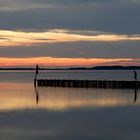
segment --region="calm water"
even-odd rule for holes
[[[0,140],[69,140],[140,140],[140,92],[135,90],[103,89],[91,89],[69,88],[64,88],[42,87],[34,88],[33,83],[34,73],[29,71],[0,71]],[[44,71],[39,74],[39,78],[84,79],[97,79],[120,80],[133,80],[133,71],[58,71]],[[137,71],[139,78],[140,71]]]

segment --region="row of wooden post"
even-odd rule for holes
[[[41,80],[37,80],[37,85],[40,86],[56,87],[72,87],[87,88],[128,88],[132,89],[136,88],[140,88],[140,82],[138,81],[109,81],[103,80],[105,81],[97,80],[59,80],[53,79],[55,80],[51,79],[39,79]]]
[[[137,77],[137,73],[138,72],[134,71],[134,79],[136,80],[132,81],[111,81],[101,80],[103,81],[99,80],[61,80],[53,79],[55,80],[51,79],[41,79],[37,80],[37,77],[39,69],[40,69],[38,65],[36,65],[36,71],[34,80],[34,84],[35,88],[38,84],[38,86],[43,86],[60,87],[72,87],[89,88],[126,88],[139,89],[140,87],[140,82],[139,82]]]

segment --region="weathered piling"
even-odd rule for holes
[[[110,81],[102,80],[104,81],[98,80],[66,80],[50,79],[38,79],[37,81],[37,85],[39,86],[56,87],[69,87],[86,88],[115,88],[113,89],[117,88],[130,89],[137,89],[135,88],[139,89],[140,87],[140,82],[138,81]]]

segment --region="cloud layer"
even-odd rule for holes
[[[140,26],[140,20],[139,16],[140,10],[140,4],[139,0],[85,0],[70,0],[72,1],[66,0],[11,0],[0,0],[0,29],[8,29],[16,30],[14,29],[23,30],[37,30],[41,31],[58,28],[59,29],[69,29],[73,30],[77,29],[81,30],[97,30],[116,33],[125,34],[140,34],[139,24]]]
[[[92,65],[109,64],[107,65],[115,64],[122,65],[120,64],[129,65],[140,65],[139,59],[140,57],[139,53],[140,51],[140,27],[139,29],[140,21],[140,7],[140,0],[70,0],[9,0],[0,0],[0,52],[1,64],[6,66],[15,65],[17,58],[20,62],[21,59],[28,60],[31,58],[37,61],[36,58],[47,58],[56,59],[57,57],[57,61],[62,62],[61,59],[68,60],[64,63],[72,66],[77,64],[73,62],[77,62],[78,66],[83,59],[84,65]],[[10,58],[14,60],[9,62]],[[107,60],[101,62],[100,60]],[[60,67],[63,64],[59,64]],[[85,62],[89,59],[87,63]],[[46,66],[48,65],[46,61]]]
[[[72,31],[66,30],[51,30],[47,32],[21,32],[9,31],[1,30],[0,33],[1,38],[0,39],[0,46],[24,46],[22,45],[28,46],[36,44],[47,43],[57,43],[62,42],[60,43],[67,42],[78,42],[82,41],[99,42],[110,42],[127,41],[140,41],[140,35],[130,35],[132,36],[125,35],[107,34],[102,34],[96,33],[96,35],[92,34],[92,30],[90,33],[90,35],[85,35],[84,32],[80,31],[77,33],[75,30],[74,34]],[[88,34],[88,31],[87,32]],[[94,31],[93,32],[94,34]],[[82,34],[79,34],[80,33]]]

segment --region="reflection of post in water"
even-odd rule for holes
[[[134,103],[136,103],[137,99],[137,94],[139,86],[138,84],[139,84],[137,80],[135,82],[135,88],[134,99]]]
[[[137,94],[139,87],[138,78],[137,77],[137,73],[134,69],[133,73],[134,71],[134,76],[135,84],[135,88],[134,99],[134,103],[136,103],[137,99]]]
[[[134,102],[135,104],[137,100],[137,96],[138,88],[135,88],[134,98]]]
[[[35,85],[34,89],[35,89],[36,100],[36,104],[40,103],[39,102],[39,98],[38,89]]]

